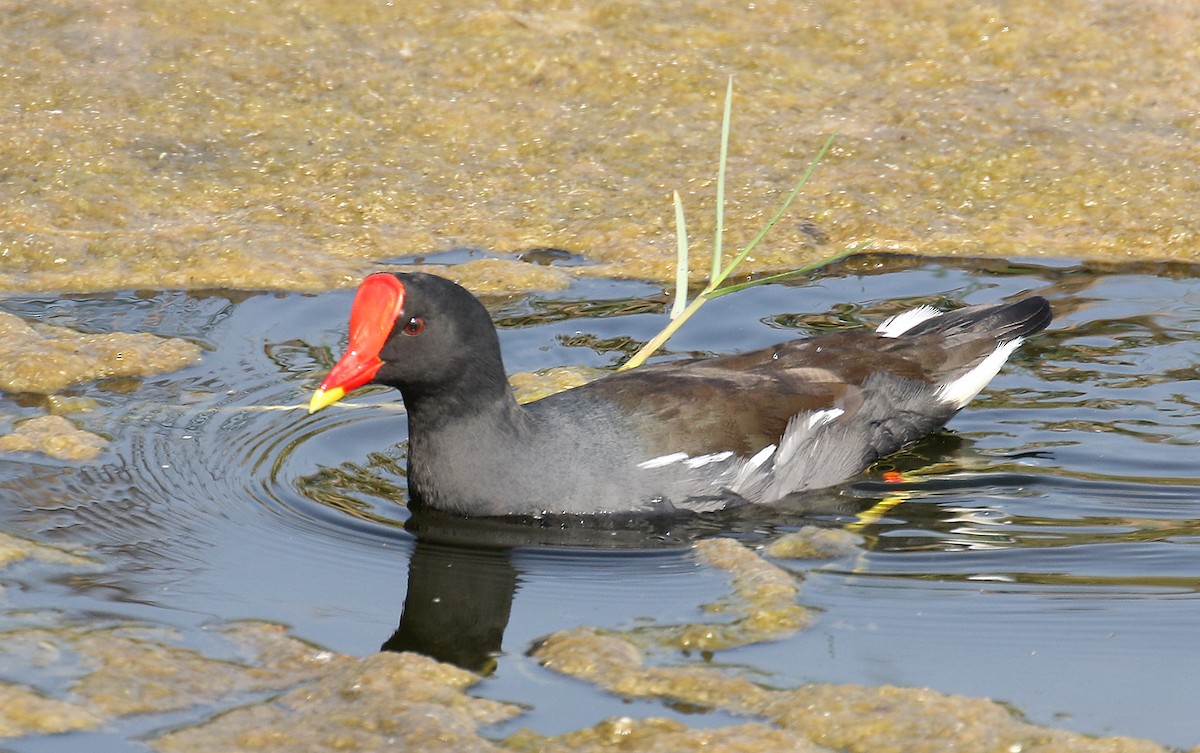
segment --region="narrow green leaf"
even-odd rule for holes
[[[785,213],[813,173],[832,145],[837,135],[835,131],[826,141],[815,157],[810,162],[801,178],[775,213],[746,247],[710,281],[710,288],[714,289],[740,265],[763,239]]]
[[[715,278],[721,269],[723,250],[725,195],[725,187],[728,156],[728,146],[731,129],[731,119],[733,92],[733,75],[728,80],[723,113],[716,189],[715,212],[715,231],[712,252],[712,261],[710,279]]]
[[[713,248],[712,268],[709,283],[691,302],[687,302],[687,288],[689,265],[689,248],[682,202],[678,192],[674,193],[677,248],[675,291],[668,324],[617,369],[625,370],[637,367],[656,351],[705,303],[712,298],[808,272],[842,259],[867,247],[868,242],[858,244],[819,261],[798,269],[721,287],[721,285],[749,255],[783,216],[831,147],[836,137],[836,132],[828,138],[780,207],[751,241],[729,264],[722,266],[724,223],[724,193],[731,123],[733,80],[730,76],[727,88],[723,117],[717,181],[716,226]]]
[[[677,250],[676,275],[674,297],[670,313],[670,318],[675,319],[683,312],[687,302],[689,267],[689,248],[684,210],[679,192],[674,190],[673,196],[675,215]]]
[[[718,288],[708,293],[708,298],[716,298],[731,293],[782,280],[822,268],[865,249],[871,244],[867,241],[855,245],[824,259],[796,269]]]

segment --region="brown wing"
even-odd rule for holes
[[[870,332],[848,332],[789,342],[761,350],[707,360],[661,364],[617,374],[580,388],[616,405],[652,447],[669,447],[692,455],[729,450],[746,457],[767,445],[777,443],[790,419],[800,413],[840,407],[851,420],[864,401],[863,385],[869,375],[886,376],[898,381],[924,383],[931,389],[988,354],[996,345],[990,336],[947,349],[940,335],[898,339],[882,337]]]

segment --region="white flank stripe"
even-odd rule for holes
[[[969,372],[958,378],[939,387],[936,394],[940,400],[950,404],[957,408],[962,408],[978,395],[997,374],[1009,357],[1024,340],[1024,338],[1018,338],[1001,344],[987,357]]]
[[[824,425],[834,420],[843,415],[845,411],[839,408],[833,408],[814,412],[809,416],[806,428],[811,429]]]
[[[898,337],[924,321],[940,316],[942,312],[930,306],[923,305],[916,308],[888,318],[876,328],[876,333],[884,337],[894,338]]]
[[[743,472],[749,472],[755,470],[765,462],[776,451],[776,445],[772,444],[762,449],[748,460]]]
[[[690,468],[699,468],[709,464],[724,461],[733,455],[732,451],[723,451],[723,452],[708,454],[687,459],[683,462]]]
[[[638,464],[638,468],[649,469],[660,468],[678,462],[687,460],[689,456],[683,452],[674,453],[653,458],[642,462]]]

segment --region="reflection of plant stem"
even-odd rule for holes
[[[811,271],[846,257],[865,248],[868,243],[860,243],[815,263],[789,271],[723,287],[719,287],[753,251],[785,213],[813,173],[832,145],[836,134],[830,136],[809,164],[803,175],[776,212],[753,239],[729,263],[722,267],[724,224],[724,198],[733,91],[733,80],[731,76],[727,87],[723,117],[716,191],[715,231],[709,284],[691,302],[687,303],[687,287],[689,263],[689,247],[682,203],[678,193],[674,193],[677,251],[675,291],[668,324],[618,369],[622,370],[633,368],[641,364],[670,338],[690,316],[709,300],[726,294]]]

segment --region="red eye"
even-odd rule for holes
[[[420,334],[423,331],[425,324],[423,319],[418,317],[411,317],[405,324],[403,328],[404,335],[415,336]]]

